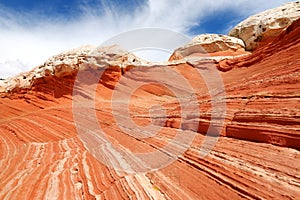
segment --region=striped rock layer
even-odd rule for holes
[[[123,52],[106,50],[107,53],[99,52],[92,55],[85,51],[78,54],[64,53],[62,60],[76,59],[72,62],[60,62],[56,60],[49,64],[25,75],[23,84],[18,76],[13,79],[18,81],[5,83],[0,100],[0,199],[300,199],[300,61],[300,22],[298,19],[270,43],[262,46],[253,53],[245,56],[221,60],[187,59],[157,65],[140,61]],[[216,69],[222,79],[226,95],[222,97],[226,104],[226,111],[223,124],[219,124],[212,120],[214,109],[212,108],[213,98],[208,91],[217,91],[220,82],[212,83],[212,87],[208,88],[204,77],[198,74],[199,70],[205,75]],[[134,160],[139,153],[146,156],[153,152],[160,152],[161,157],[155,157],[148,165],[148,170],[143,170],[142,163]],[[200,153],[206,140],[216,142],[204,158]],[[210,123],[220,130],[220,135],[207,135]],[[198,105],[197,109],[190,109],[187,116],[182,115],[182,108],[191,104]],[[167,165],[156,166],[162,158],[171,159]],[[184,138],[193,135],[192,142],[185,143]],[[124,154],[112,151],[112,147],[122,149]],[[184,78],[186,84],[173,77],[176,75]],[[176,144],[172,142],[176,136],[181,137]],[[164,149],[170,142],[172,148]]]

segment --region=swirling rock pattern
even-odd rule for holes
[[[207,66],[203,60],[199,59],[202,68],[215,67],[219,69],[225,85],[227,110],[222,135],[207,157],[199,157],[199,149],[204,140],[211,114],[210,97],[201,76],[195,76],[195,67],[192,60],[175,61],[159,66],[128,59],[127,54],[120,53],[110,54],[103,53],[94,58],[81,54],[74,57],[82,56],[82,60],[91,65],[83,65],[53,60],[52,63],[60,62],[61,69],[52,64],[46,65],[52,68],[48,74],[43,74],[46,70],[40,68],[43,72],[40,77],[32,78],[31,73],[25,78],[31,82],[23,86],[7,84],[4,88],[5,93],[1,93],[0,104],[1,113],[0,118],[0,199],[300,199],[300,92],[300,58],[300,21],[298,20],[277,37],[273,42],[261,47],[253,54],[238,58],[215,61],[215,66]],[[94,157],[79,137],[75,126],[72,105],[72,93],[77,70],[85,71],[91,81],[93,76],[89,69],[95,65],[90,59],[98,59],[106,67],[102,77],[97,83],[95,111],[99,124],[111,142],[135,151],[155,151],[172,139],[176,130],[188,128],[188,124],[180,126],[180,107],[177,99],[169,88],[184,93],[184,87],[175,80],[171,80],[168,88],[149,83],[134,92],[129,103],[121,100],[116,101],[114,115],[125,116],[121,108],[129,106],[132,120],[138,125],[146,125],[151,121],[149,111],[153,105],[160,104],[165,108],[167,117],[162,124],[158,111],[156,125],[162,129],[158,134],[144,138],[138,138],[123,132],[115,121],[112,111],[111,101],[115,86],[120,83],[118,92],[123,92],[131,86],[122,83],[121,78],[135,82],[144,82],[147,78],[147,74],[154,72],[159,74],[168,69],[175,70],[189,81],[195,90],[199,102],[200,118],[193,119],[199,121],[199,127],[192,142],[185,152],[169,165],[155,171],[132,174],[115,170]],[[81,116],[86,123],[85,129],[91,129],[90,118],[82,111]],[[87,87],[79,93],[83,101],[89,99]],[[183,148],[180,143],[173,148]],[[85,85],[94,84],[87,81]]]

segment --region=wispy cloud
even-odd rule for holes
[[[215,1],[207,0],[189,0],[185,1],[179,0],[161,0],[135,1],[132,7],[124,7],[106,0],[93,1],[93,4],[86,0],[80,3],[78,7],[79,12],[72,16],[67,18],[60,16],[49,16],[41,15],[42,11],[38,12],[17,12],[0,6],[0,42],[1,46],[0,51],[0,77],[4,77],[12,75],[20,71],[28,70],[42,63],[49,57],[62,51],[80,46],[86,44],[91,44],[97,46],[107,39],[122,32],[134,29],[148,27],[158,27],[172,30],[186,34],[190,34],[189,31],[193,26],[198,26],[201,30],[201,22],[205,17],[229,8],[234,10],[242,16],[246,17],[254,13],[270,8],[275,7],[288,1],[284,0],[260,1],[226,0],[219,0]],[[231,26],[230,22],[224,22]]]

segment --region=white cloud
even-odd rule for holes
[[[102,7],[102,11],[100,6],[81,4],[82,13],[79,13],[77,19],[50,18],[42,17],[37,13],[16,13],[0,7],[0,59],[5,60],[10,62],[0,62],[0,77],[6,77],[34,67],[42,63],[49,57],[62,51],[80,46],[86,44],[98,45],[107,39],[122,32],[134,29],[148,27],[160,27],[188,34],[188,29],[202,21],[200,20],[215,12],[230,8],[235,10],[245,16],[270,8],[278,6],[288,1],[284,0],[264,1],[220,0],[215,1],[207,0],[189,0],[185,1],[179,0],[150,0],[144,5],[134,10],[128,10],[124,9],[119,12],[115,11],[110,1],[100,1]],[[163,55],[167,58],[168,55]]]
[[[19,60],[6,60],[2,59],[1,61],[0,59],[0,74],[1,74],[0,78],[5,77],[9,77],[22,72],[22,71],[27,69],[26,68]]]

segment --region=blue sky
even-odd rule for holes
[[[287,0],[259,1],[255,0],[251,1],[239,0],[164,0],[49,0],[0,0],[0,77],[5,77],[10,76],[22,71],[30,69],[42,63],[48,58],[65,50],[78,47],[82,45],[89,44],[97,46],[106,40],[119,33],[139,28],[153,27],[164,28],[192,36],[203,33],[212,33],[225,34],[236,24],[249,16],[264,10],[275,7],[287,2]]]
[[[0,6],[4,7],[12,12],[21,13],[33,13],[37,16],[44,18],[49,18],[70,21],[75,20],[86,14],[87,10],[97,8],[96,12],[99,16],[109,10],[120,13],[128,14],[135,10],[141,9],[146,6],[148,1],[144,0],[114,0],[112,1],[108,0],[104,1],[96,0],[84,0],[86,1],[78,0],[41,0],[37,1],[31,0],[23,1],[25,0],[0,0]],[[203,33],[217,33],[226,34],[232,22],[241,20],[249,15],[247,14],[236,12],[235,8],[231,8],[227,6],[223,9],[219,9],[217,12],[207,11],[207,17],[203,19],[199,17],[199,21],[193,20],[194,25],[191,25],[184,30],[185,34],[195,35]],[[189,11],[182,9],[182,13]],[[170,4],[170,10],[172,10],[172,4]],[[94,14],[95,10],[93,10]]]

